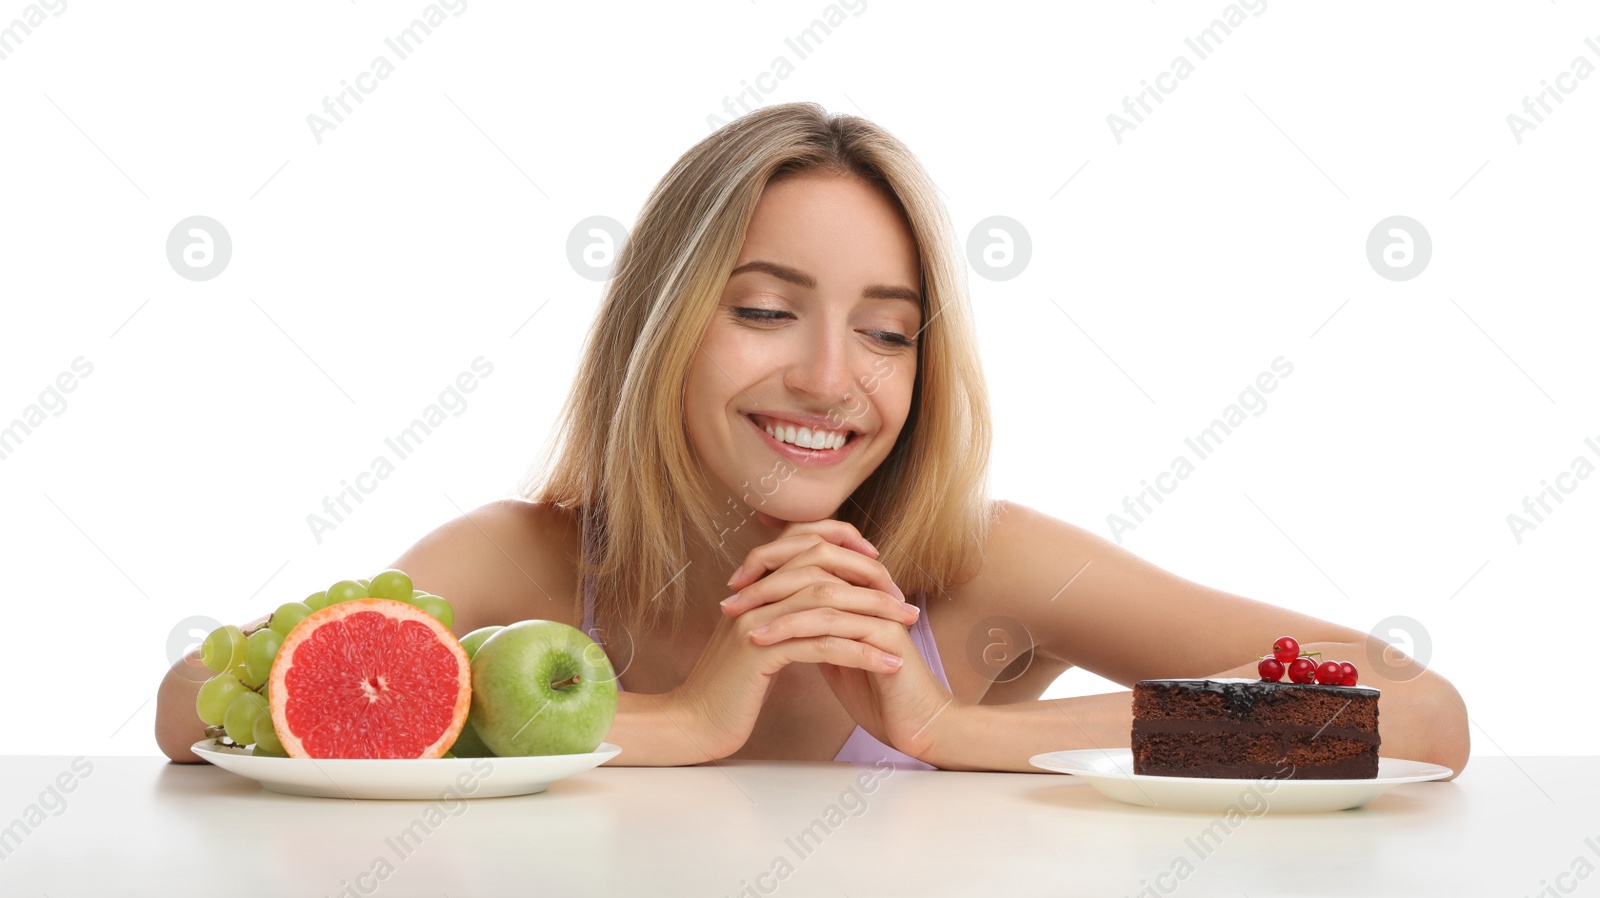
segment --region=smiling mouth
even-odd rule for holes
[[[837,451],[855,440],[861,435],[853,429],[843,428],[837,430],[815,429],[755,414],[745,414],[747,418],[757,427],[763,430],[776,441],[800,450],[821,453],[829,453]]]

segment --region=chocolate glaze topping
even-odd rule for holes
[[[1287,690],[1322,690],[1353,697],[1382,694],[1376,687],[1360,685],[1349,687],[1310,683],[1275,682],[1241,678],[1221,678],[1217,679],[1155,679],[1139,681],[1143,683],[1168,685],[1185,691],[1213,693],[1222,697],[1230,713],[1246,716],[1258,701],[1269,700]]]

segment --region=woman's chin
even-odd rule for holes
[[[838,508],[809,508],[805,507],[779,508],[770,506],[763,510],[755,510],[755,518],[765,526],[776,528],[781,528],[795,522],[810,522],[830,519],[837,515]]]

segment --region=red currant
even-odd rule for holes
[[[1285,665],[1290,665],[1298,658],[1300,649],[1298,641],[1292,637],[1284,636],[1276,640],[1273,645],[1273,654],[1276,660]]]
[[[1288,665],[1288,675],[1290,680],[1295,683],[1312,683],[1317,665],[1308,658],[1296,658]]]
[[[1258,664],[1258,672],[1263,681],[1280,682],[1285,670],[1285,665],[1274,657],[1268,657],[1261,660]]]
[[[1358,677],[1358,671],[1352,663],[1348,662],[1341,662],[1340,666],[1342,673],[1342,680],[1341,685],[1348,686],[1352,686],[1356,685]]]
[[[1317,666],[1315,675],[1318,683],[1329,685],[1337,685],[1345,678],[1339,662],[1329,660],[1324,662]]]

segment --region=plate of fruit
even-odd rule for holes
[[[584,633],[560,621],[534,620],[481,628],[456,639],[450,630],[454,614],[446,600],[415,589],[405,573],[389,569],[368,580],[343,580],[303,601],[283,604],[263,623],[247,631],[231,625],[215,629],[201,645],[201,661],[215,674],[202,685],[195,705],[209,737],[192,746],[197,755],[227,771],[257,780],[266,789],[289,794],[352,799],[437,799],[518,795],[544,791],[554,781],[596,767],[617,756],[622,748],[603,741],[617,710],[617,677],[603,649]]]

